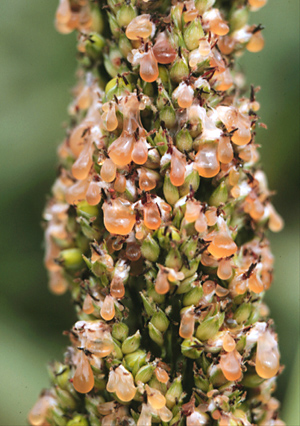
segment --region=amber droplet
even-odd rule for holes
[[[171,159],[171,166],[170,177],[171,183],[175,186],[180,186],[184,183],[185,177],[186,165],[186,161],[185,157],[177,148],[173,147],[173,149]]]
[[[55,400],[49,395],[44,395],[40,397],[32,408],[29,413],[28,418],[29,423],[33,426],[43,426],[45,423],[48,411]]]
[[[179,333],[180,337],[184,338],[185,339],[189,339],[193,336],[194,332],[195,320],[194,309],[189,309],[184,312],[184,313],[181,318]]]
[[[72,166],[72,173],[75,178],[81,180],[85,179],[88,175],[93,162],[92,157],[93,151],[94,149],[91,143],[86,143],[83,149],[80,153],[77,159]]]
[[[250,142],[251,138],[251,132],[249,128],[245,128],[241,127],[239,129],[234,132],[231,138],[232,142],[239,146],[248,144]]]
[[[126,257],[131,261],[138,261],[141,256],[141,252],[140,245],[135,243],[128,243],[126,249],[125,254],[126,252]]]
[[[115,311],[114,298],[111,296],[109,295],[105,297],[105,298],[100,311],[101,316],[104,320],[109,321],[113,319],[115,315]]]
[[[81,350],[78,355],[78,362],[76,370],[73,379],[73,385],[76,391],[80,393],[88,393],[93,389],[94,385],[94,376],[89,362],[86,355]]]
[[[217,145],[212,143],[203,143],[200,147],[195,159],[194,167],[198,171],[199,175],[206,178],[210,178],[216,176],[220,169],[220,164],[217,158]]]
[[[209,253],[213,255],[217,259],[230,256],[236,253],[237,249],[237,247],[235,243],[229,235],[225,233],[221,232],[219,232],[213,236],[212,240],[208,248]]]
[[[168,279],[168,271],[166,271],[161,268],[160,268],[155,281],[155,289],[158,294],[165,294],[169,291],[170,287],[170,285]]]
[[[216,207],[210,207],[210,208],[206,210],[205,215],[207,221],[207,225],[210,226],[214,226],[216,224],[218,216],[217,215],[217,211]]]
[[[159,390],[158,390],[147,385],[146,384],[145,388],[147,395],[148,402],[151,406],[153,409],[158,410],[162,409],[166,404],[166,399]]]
[[[94,311],[93,299],[92,298],[89,294],[87,294],[84,300],[83,306],[82,309],[84,313],[88,314],[92,314]]]
[[[223,348],[226,352],[230,352],[234,350],[236,346],[235,340],[233,338],[230,334],[229,331],[228,334],[227,332],[223,338]]]
[[[257,294],[262,293],[260,292],[264,291],[264,285],[260,277],[256,273],[252,273],[248,281],[249,290],[250,290]]]
[[[110,158],[106,158],[101,168],[100,175],[102,179],[106,182],[111,182],[115,179],[116,175],[116,166],[113,161]]]
[[[173,62],[176,58],[177,56],[177,52],[172,46],[167,37],[165,33],[162,33],[157,36],[156,42],[153,48],[153,52],[156,59],[158,63],[163,64],[169,64]]]
[[[278,349],[278,344],[275,338],[268,329],[266,332],[261,335],[258,339],[257,343],[256,362],[256,371],[259,376],[265,379],[273,378],[277,373],[279,369],[279,359],[280,357]]]
[[[200,213],[200,204],[195,201],[189,200],[188,202],[187,200],[186,207],[185,216],[184,216],[186,221],[190,223],[195,222],[198,217]]]
[[[126,179],[124,175],[120,174],[118,174],[116,178],[114,183],[114,187],[115,191],[120,192],[118,193],[123,193],[125,191],[126,187]]]
[[[261,31],[258,31],[251,36],[251,38],[246,47],[248,51],[255,53],[261,51],[264,47],[265,42],[263,37]]]
[[[61,271],[60,270],[54,271],[49,270],[49,287],[51,291],[52,292],[57,295],[61,295],[65,293],[67,291],[68,287],[68,283],[62,275]]]
[[[160,212],[159,212],[157,204],[153,202],[150,202],[144,205],[144,220],[145,226],[146,226],[150,229],[155,230],[159,228],[161,224],[161,219]]]
[[[139,186],[141,190],[146,191],[150,191],[156,187],[156,179],[153,178],[155,177],[150,174],[152,173],[143,168],[142,168],[140,169],[139,170]]]
[[[207,220],[205,214],[201,211],[199,214],[199,215],[195,222],[195,228],[197,232],[202,233],[206,231],[207,229]]]
[[[133,135],[129,135],[126,131],[123,131],[119,138],[116,139],[110,146],[108,150],[109,155],[112,161],[118,166],[126,166],[131,162],[132,158],[132,152],[134,144],[134,139]]]
[[[220,138],[218,145],[218,152],[217,150],[218,155],[218,159],[221,163],[226,164],[230,163],[232,160],[234,155],[232,146],[230,142],[230,138],[225,136],[224,136]]]
[[[166,384],[169,380],[169,376],[167,372],[167,371],[162,368],[156,366],[155,373],[157,379],[160,383],[164,383]]]
[[[215,289],[216,285],[214,281],[210,280],[208,280],[203,283],[203,291],[205,295],[211,294]]]
[[[217,276],[222,280],[228,280],[232,275],[231,259],[222,259],[219,263],[217,271]]]
[[[120,299],[124,297],[125,293],[125,288],[123,283],[121,279],[119,278],[114,277],[110,285],[110,294],[116,299]]]
[[[159,74],[158,64],[152,49],[149,49],[147,53],[144,54],[140,60],[140,75],[142,79],[146,82],[151,83],[155,81],[158,78]]]
[[[134,213],[131,208],[131,204],[127,201],[120,198],[118,198],[108,203],[104,203],[102,208],[104,213],[104,223],[107,230],[111,233],[115,234],[126,235],[130,233],[135,223],[135,217]]]
[[[126,36],[131,40],[138,40],[142,38],[144,39],[148,38],[151,34],[152,32],[153,26],[150,20],[150,15],[148,14],[142,14],[144,15],[140,15],[133,19],[127,27],[126,32]]]
[[[241,366],[241,355],[236,351],[238,350],[234,350],[230,352],[223,355],[221,355],[220,364],[219,364],[226,379],[230,381],[235,381],[240,379],[242,375]]]
[[[132,161],[137,164],[140,165],[144,164],[147,160],[148,156],[148,150],[147,146],[146,139],[145,137],[141,137],[134,145],[134,147],[132,153]]]
[[[99,186],[98,186],[97,182],[91,182],[88,187],[86,194],[86,200],[88,203],[89,204],[93,206],[99,204],[101,200],[101,195]]]

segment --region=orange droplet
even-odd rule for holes
[[[206,39],[204,40],[200,40],[199,46],[198,49],[199,53],[203,56],[208,56],[210,54],[211,48],[210,44]]]
[[[155,188],[156,186],[156,180],[152,174],[151,176],[151,172],[143,168],[142,168],[140,169],[139,170],[139,186],[141,190],[145,191],[149,191]]]
[[[217,208],[215,207],[211,207],[206,210],[205,215],[207,221],[207,225],[210,226],[214,226],[216,224],[218,216],[217,215]]]
[[[248,0],[250,5],[251,6],[255,8],[260,8],[264,6],[266,4],[267,0]]]
[[[125,293],[125,288],[123,283],[121,279],[119,278],[114,277],[110,285],[110,294],[116,299],[120,299],[124,297]]]
[[[135,141],[134,147],[132,153],[132,161],[137,164],[140,165],[144,164],[147,161],[148,157],[148,150],[147,146],[146,139],[145,137],[141,137],[136,143]]]
[[[147,398],[148,402],[151,406],[153,409],[158,410],[162,409],[166,404],[166,399],[159,390],[156,389],[151,387],[146,384],[145,389],[147,393]]]
[[[127,258],[131,261],[138,261],[141,256],[141,252],[140,245],[135,243],[128,243],[126,249],[125,253]]]
[[[116,139],[110,146],[108,150],[109,155],[111,159],[116,165],[121,166],[126,166],[131,162],[132,158],[132,152],[134,144],[134,137],[126,133],[128,132],[123,131],[119,138]]]
[[[264,47],[265,42],[261,32],[259,31],[258,31],[251,36],[251,38],[246,47],[248,51],[255,53],[261,51]]]
[[[265,379],[273,378],[277,373],[279,369],[279,357],[278,344],[276,340],[269,330],[268,330],[258,338],[257,344],[256,361],[256,371],[259,376]]]
[[[152,49],[149,49],[147,53],[144,54],[140,60],[140,77],[146,82],[152,83],[153,82],[158,79],[159,73],[158,64]]]
[[[189,200],[188,202],[187,200],[186,207],[185,216],[184,216],[186,221],[190,223],[195,222],[198,217],[200,213],[200,205],[199,203],[195,201]]]
[[[209,246],[208,247],[208,252],[213,255],[217,259],[230,256],[236,253],[237,249],[236,245],[232,239],[228,234],[221,232],[219,232],[213,236],[212,240]]]
[[[219,364],[224,375],[227,380],[231,381],[235,381],[240,379],[242,375],[241,366],[241,356],[237,351],[235,348],[234,350],[221,356],[220,362]]]
[[[116,178],[114,183],[114,187],[115,191],[120,192],[118,193],[123,193],[125,191],[126,187],[126,179],[124,175],[120,174],[118,174]]]
[[[269,208],[270,212],[269,221],[268,225],[270,230],[273,232],[278,232],[282,230],[284,225],[284,222],[280,215],[276,212],[275,208],[270,204],[269,203]]]
[[[159,212],[157,204],[153,202],[150,202],[144,205],[144,224],[150,229],[155,230],[159,228],[161,224],[161,219],[160,212]]]
[[[65,195],[66,202],[71,205],[74,204],[78,204],[78,202],[83,201],[85,198],[89,183],[87,180],[79,180],[74,184],[67,189]]]
[[[94,385],[94,376],[89,362],[86,355],[81,350],[78,355],[78,362],[76,370],[73,379],[73,385],[76,391],[80,393],[88,393],[93,389]]]
[[[219,263],[217,271],[217,276],[222,280],[228,280],[232,275],[231,259],[222,259]]]
[[[131,208],[131,204],[127,201],[120,198],[116,198],[118,199],[112,200],[108,204],[107,202],[103,204],[104,220],[104,224],[106,228],[110,233],[122,235],[126,235],[130,233],[135,223],[135,217],[134,213]]]
[[[54,399],[49,395],[44,395],[40,397],[32,408],[29,413],[28,418],[29,423],[33,426],[43,426],[45,423],[48,412],[48,410],[52,407],[50,406],[54,403]]]
[[[170,286],[167,276],[168,278],[168,271],[166,271],[161,268],[160,268],[155,281],[155,291],[159,294],[165,294],[169,291],[170,287]]]
[[[233,134],[231,138],[232,142],[236,144],[237,145],[245,145],[249,143],[251,139],[251,132],[249,128],[241,128],[243,127],[237,129]]]
[[[220,164],[217,158],[217,145],[212,143],[205,143],[200,146],[198,153],[195,158],[194,166],[198,172],[200,176],[207,178],[213,177],[217,175],[220,169]]]
[[[227,36],[219,39],[218,44],[218,46],[220,50],[223,54],[228,55],[232,53],[235,47],[235,42],[233,38],[229,36]]]
[[[197,232],[202,233],[206,231],[207,229],[207,221],[204,213],[201,211],[199,214],[199,215],[195,222],[195,228]]]
[[[192,105],[194,98],[194,92],[193,88],[185,83],[181,83],[176,94],[178,104],[180,108],[188,108]]]
[[[87,294],[84,300],[83,306],[82,309],[84,313],[88,314],[92,314],[94,311],[93,299],[92,298],[89,294]]]
[[[126,32],[126,36],[131,40],[140,40],[140,38],[146,39],[148,37],[152,34],[153,25],[150,21],[150,15],[146,14],[142,14],[144,15],[140,15],[133,19],[127,27]]]
[[[92,156],[94,148],[93,148],[92,144],[88,143],[86,143],[83,149],[80,153],[77,159],[72,166],[72,173],[75,178],[81,180],[85,179],[88,175],[91,167],[93,163]]]
[[[162,383],[167,383],[169,380],[169,376],[167,372],[163,368],[157,367],[156,366],[155,373],[156,377],[159,382]]]
[[[71,14],[71,10],[69,0],[60,0],[59,5],[56,11],[56,17],[57,23],[62,24],[66,24],[70,21],[72,13]]]
[[[110,132],[114,131],[118,126],[118,121],[116,113],[116,104],[111,102],[107,108],[105,106],[108,104],[103,105],[104,114],[102,115],[102,119],[104,123],[105,130],[109,131]]]
[[[259,275],[255,273],[252,273],[248,281],[249,290],[250,290],[257,294],[262,293],[260,292],[264,291],[264,285]]]
[[[156,42],[153,48],[153,52],[156,59],[158,63],[163,64],[169,64],[173,62],[176,58],[177,57],[177,53],[169,41],[165,33],[162,33],[157,36]]]
[[[185,157],[177,148],[173,147],[172,149],[171,164],[170,178],[171,182],[174,186],[180,186],[184,183],[185,177],[186,165],[186,161]]]
[[[97,182],[92,181],[89,185],[86,194],[86,200],[88,203],[89,204],[93,206],[99,204],[101,200],[101,196],[100,189],[97,183]]]
[[[229,331],[228,334],[227,332],[223,338],[223,348],[226,352],[230,352],[234,350],[236,346],[235,340],[233,338],[230,334]]]
[[[49,285],[50,291],[57,295],[61,295],[65,293],[67,291],[68,287],[68,283],[63,276],[60,270],[54,271],[50,270],[49,273]]]
[[[111,182],[115,179],[116,175],[116,166],[113,161],[109,158],[106,158],[101,168],[100,175],[102,179],[106,182]]]
[[[216,286],[215,282],[211,280],[208,280],[203,283],[203,291],[205,295],[211,294],[214,290],[215,290]]]
[[[194,309],[189,309],[184,312],[184,313],[181,318],[179,332],[180,337],[184,339],[190,339],[193,335],[194,334],[195,320]]]
[[[230,163],[232,160],[234,155],[232,146],[230,142],[230,138],[224,136],[220,138],[218,145],[218,152],[217,150],[218,155],[218,159],[221,163],[226,164]]]
[[[109,295],[105,297],[105,298],[100,311],[101,316],[104,320],[109,321],[113,319],[115,315],[115,311],[114,298],[111,296]]]

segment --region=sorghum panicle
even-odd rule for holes
[[[268,310],[261,299],[272,282],[273,259],[265,233],[267,227],[276,232],[282,228],[282,221],[272,205],[265,175],[260,167],[255,135],[259,119],[255,88],[244,88],[243,77],[235,67],[235,58],[245,51],[256,52],[263,48],[262,26],[248,25],[248,14],[265,5],[266,0],[106,0],[60,0],[55,19],[56,28],[65,35],[77,29],[78,65],[78,81],[69,110],[70,122],[65,138],[58,150],[60,171],[44,214],[46,225],[46,250],[45,259],[51,291],[58,295],[70,290],[79,320],[68,333],[71,343],[66,352],[64,362],[54,362],[50,368],[52,387],[44,391],[28,416],[32,426],[149,426],[248,425],[280,426],[284,423],[278,418],[278,403],[272,396],[280,366],[277,338]]]

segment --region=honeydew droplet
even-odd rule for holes
[[[92,298],[89,294],[87,294],[84,300],[83,306],[82,309],[84,313],[88,314],[92,314],[94,311],[93,299]]]
[[[194,98],[194,91],[192,87],[186,84],[185,83],[179,91],[177,100],[180,108],[188,108],[192,105]]]
[[[153,52],[156,59],[158,63],[163,64],[169,64],[173,62],[176,58],[177,57],[177,53],[169,41],[165,33],[162,33],[158,35],[156,42],[153,48]]]
[[[104,114],[103,119],[105,122],[106,127],[107,131],[111,132],[115,130],[118,126],[118,120],[116,114],[116,107],[114,103],[111,103],[109,108],[107,112],[105,113]]]
[[[230,163],[233,159],[234,153],[233,155],[233,150],[232,146],[230,142],[230,138],[225,136],[224,136],[220,138],[218,145],[218,152],[217,150],[218,155],[218,159],[221,163],[226,164]]]
[[[218,216],[217,215],[217,211],[216,207],[210,207],[207,211],[206,209],[205,216],[207,221],[207,225],[210,226],[214,226],[216,224]]]
[[[112,161],[118,166],[124,166],[128,165],[131,161],[132,157],[132,152],[134,144],[134,137],[126,133],[128,132],[123,131],[119,138],[116,139],[110,146],[108,150],[109,155]]]
[[[149,172],[148,172],[143,168],[141,168],[139,174],[139,186],[141,190],[145,191],[149,191],[155,188],[156,186],[156,180],[152,177],[151,176]]]
[[[140,38],[146,39],[150,36],[152,32],[153,26],[150,20],[150,15],[146,14],[143,14],[138,16],[131,21],[127,27],[125,34],[131,40],[140,40]]]
[[[120,380],[116,390],[117,397],[123,402],[127,402],[131,401],[134,397],[136,393],[136,388],[135,388],[132,375],[127,370],[120,376]]]
[[[100,175],[103,180],[104,181],[109,183],[113,181],[115,179],[116,175],[116,166],[113,161],[109,158],[106,158],[101,168]]]
[[[200,147],[198,152],[195,157],[194,167],[198,171],[199,175],[206,178],[210,178],[216,176],[220,169],[220,164],[217,158],[217,145],[210,143],[203,143]]]
[[[94,206],[100,203],[101,199],[101,195],[99,186],[98,186],[97,182],[92,181],[89,185],[86,194],[86,201],[92,206]]]
[[[116,178],[114,183],[114,187],[115,191],[120,192],[118,193],[123,193],[125,191],[126,187],[126,179],[124,175],[120,174],[118,174]]]
[[[69,0],[60,0],[59,5],[56,12],[56,17],[57,23],[62,24],[66,24],[70,21],[72,13],[71,14],[71,10]]]
[[[245,128],[241,127],[239,129],[234,132],[231,138],[232,142],[237,145],[242,146],[240,145],[245,145],[250,142],[251,138],[251,132],[249,128]]]
[[[104,224],[106,228],[110,233],[122,235],[126,235],[130,233],[135,223],[135,217],[134,213],[131,208],[131,204],[127,201],[120,198],[116,198],[118,199],[112,200],[108,204],[107,202],[103,204],[104,220]]]
[[[227,332],[223,338],[223,348],[226,352],[230,352],[234,350],[236,346],[235,340],[233,338],[230,334],[229,331],[228,334]]]
[[[186,161],[185,157],[177,148],[173,147],[173,149],[171,159],[171,166],[170,177],[171,183],[175,186],[180,186],[184,183],[185,177],[186,165]]]
[[[213,236],[211,243],[208,247],[208,252],[214,256],[216,258],[221,258],[230,256],[236,253],[237,249],[237,247],[235,243],[229,235],[225,233],[221,232],[220,232]]]
[[[168,278],[168,272],[166,272],[160,268],[155,281],[155,291],[159,294],[165,294],[169,291],[170,287],[170,286],[167,276]]]
[[[158,410],[163,408],[166,404],[166,399],[162,394],[161,392],[156,389],[146,385],[145,388],[147,395],[148,402],[151,406],[153,409]]]
[[[187,200],[186,207],[185,216],[184,216],[186,221],[190,223],[195,222],[198,217],[200,213],[200,205],[196,201],[190,200],[188,202]]]
[[[200,233],[204,233],[207,229],[207,220],[205,214],[202,212],[200,212],[198,217],[195,222],[195,227],[196,231]]]
[[[133,242],[134,243],[128,243],[126,249],[125,253],[127,258],[131,261],[135,261],[139,260],[141,256],[141,252],[140,245]]]
[[[80,109],[84,110],[88,108],[89,108],[90,105],[92,100],[91,96],[91,92],[90,87],[86,86],[81,90],[81,91],[77,98],[76,99],[76,106]]]
[[[113,393],[115,392],[119,383],[119,377],[115,371],[113,370],[111,370],[109,374],[108,381],[106,387],[107,391]]]
[[[161,224],[161,219],[160,212],[159,212],[157,204],[153,202],[150,202],[144,205],[144,224],[150,229],[155,230],[159,228]]]
[[[160,383],[162,383],[166,384],[169,380],[169,376],[167,372],[163,368],[157,367],[156,367],[155,371],[155,375],[157,379]]]
[[[265,42],[261,32],[260,30],[252,35],[250,40],[246,46],[247,50],[254,53],[261,51],[264,47]]]
[[[237,351],[235,348],[234,350],[230,352],[223,355],[221,355],[220,364],[219,364],[224,375],[227,380],[232,381],[236,381],[240,379],[242,375],[241,366],[241,356]]]
[[[193,336],[195,323],[194,309],[187,309],[189,310],[185,311],[181,318],[180,326],[179,331],[179,335],[184,339],[189,339]]]
[[[134,147],[132,153],[132,161],[137,164],[139,165],[143,165],[147,161],[148,157],[148,150],[147,146],[146,139],[145,137],[141,137],[136,143],[135,141]]]
[[[65,293],[66,292],[68,288],[68,284],[66,280],[62,275],[61,271],[51,271],[50,269],[49,274],[49,287],[51,292],[57,295],[61,295]]]
[[[125,293],[125,288],[123,282],[120,280],[122,279],[114,278],[113,279],[110,286],[110,294],[116,299],[120,299],[124,297]]]
[[[76,391],[80,393],[88,393],[93,389],[94,385],[94,376],[89,362],[86,356],[82,350],[78,355],[78,362],[76,370],[73,379],[73,385]]]
[[[228,280],[232,275],[231,259],[222,259],[221,260],[219,263],[217,271],[217,276],[222,280]]]
[[[89,182],[86,180],[79,180],[74,184],[67,189],[65,195],[66,202],[71,205],[73,204],[77,204],[81,201],[85,200],[86,193],[89,185]]]
[[[72,173],[75,178],[79,180],[81,180],[86,179],[93,163],[92,156],[93,152],[93,148],[92,144],[88,143],[86,143],[83,149],[80,153],[77,159],[72,166]]]
[[[53,403],[54,401],[52,397],[48,395],[44,395],[40,397],[32,408],[29,413],[28,418],[29,423],[33,426],[43,426],[45,423],[48,411]]]
[[[253,273],[252,273],[248,280],[248,282],[249,290],[257,294],[262,293],[260,292],[264,291],[264,285],[261,279],[257,274]]]
[[[270,204],[269,203],[269,208],[270,212],[269,221],[268,225],[270,230],[273,232],[278,232],[282,230],[284,225],[284,222],[280,215],[276,212],[275,208]]]
[[[210,26],[211,31],[217,35],[222,36],[226,35],[229,31],[229,26],[219,17],[211,21]]]
[[[159,73],[158,64],[152,49],[149,49],[147,53],[144,54],[140,60],[140,77],[146,82],[151,83],[158,79]]]
[[[199,46],[198,49],[199,53],[203,56],[208,56],[210,54],[211,48],[210,44],[206,39],[204,40],[200,40]]]
[[[260,8],[264,6],[267,2],[267,0],[248,0],[250,5],[251,6],[255,8]]]
[[[114,298],[111,296],[109,295],[105,297],[105,298],[100,311],[101,316],[104,320],[109,321],[113,319],[115,315],[115,311]]]
[[[148,407],[144,404],[143,403],[141,413],[138,420],[137,425],[138,426],[151,426],[152,424],[152,416],[150,411]]]
[[[220,50],[223,54],[228,55],[232,53],[235,47],[235,42],[233,38],[229,36],[227,36],[219,39],[218,44],[218,46]]]
[[[85,145],[84,143],[84,139],[83,135],[84,135],[86,131],[92,124],[91,122],[83,122],[73,129],[73,130],[70,135],[69,140],[69,146],[72,152],[75,156],[77,158],[83,149]]]
[[[257,343],[256,362],[256,371],[259,376],[265,379],[269,379],[275,376],[279,369],[279,355],[278,346],[277,342],[274,337],[268,329],[266,332],[261,335],[258,339]]]
[[[216,285],[215,285],[214,281],[210,280],[206,280],[203,284],[203,291],[205,295],[211,294],[215,289]]]

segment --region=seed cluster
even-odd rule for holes
[[[43,392],[28,416],[31,426],[147,426],[249,425],[281,426],[285,424],[278,418],[279,403],[272,397],[280,367],[277,337],[262,298],[272,281],[273,259],[265,233],[267,227],[277,233],[284,224],[272,205],[265,175],[260,166],[255,137],[259,106],[254,87],[247,99],[242,76],[234,67],[235,57],[244,51],[257,52],[263,48],[262,27],[248,25],[248,13],[264,6],[267,0],[193,0],[189,1],[153,0],[60,0],[56,15],[56,27],[62,34],[78,29],[78,81],[69,110],[70,120],[65,139],[59,148],[59,174],[44,213],[46,248],[45,259],[51,291],[58,295],[70,290],[79,320],[68,333],[72,344],[67,350],[64,363],[54,362],[49,369],[53,387]]]

